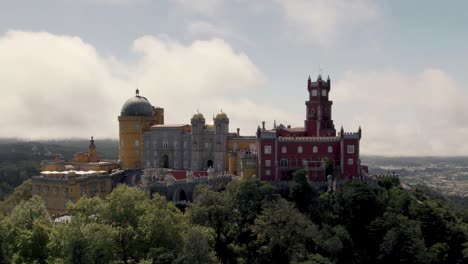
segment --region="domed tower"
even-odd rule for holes
[[[215,159],[214,166],[215,170],[220,171],[227,169],[226,162],[227,138],[229,131],[229,119],[226,114],[221,110],[216,116],[213,121],[215,126],[214,151],[214,155]]]
[[[119,126],[119,161],[120,159],[122,169],[136,169],[143,168],[143,132],[148,131],[151,125],[164,124],[164,109],[162,108],[152,106],[150,102],[144,97],[139,95],[139,91],[137,88],[135,97],[128,99],[123,106],[119,118],[118,116]]]
[[[191,170],[199,170],[203,168],[202,164],[203,160],[203,133],[205,125],[205,120],[204,115],[198,112],[194,114],[191,120],[192,130],[191,140],[192,144],[192,163],[190,166]]]

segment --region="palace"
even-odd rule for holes
[[[360,141],[362,133],[360,126],[357,132],[344,132],[343,126],[337,136],[332,116],[332,103],[329,99],[331,88],[330,77],[324,82],[320,74],[314,82],[309,78],[307,82],[308,99],[305,103],[306,116],[303,127],[293,127],[275,124],[272,130],[265,129],[265,122],[258,128],[255,136],[241,136],[238,128],[236,133],[229,132],[229,119],[226,113],[220,112],[213,117],[213,123],[206,123],[205,116],[197,111],[190,120],[190,124],[164,124],[164,109],[152,106],[150,102],[136,91],[136,96],[129,99],[122,108],[119,118],[119,156],[123,169],[142,169],[161,168],[179,171],[204,171],[211,169],[220,173],[227,172],[245,179],[255,175],[266,181],[278,181],[291,180],[292,173],[299,169],[306,169],[310,181],[326,181],[328,175],[335,179],[347,179],[360,178],[362,168],[359,157]]]
[[[193,115],[190,124],[164,124],[164,109],[152,106],[146,98],[141,96],[138,89],[135,96],[131,98],[123,105],[119,119],[119,155],[121,164],[124,169],[157,168],[166,168],[189,171],[207,170],[211,168],[219,172],[227,171],[245,178],[251,177],[257,173],[256,162],[256,136],[247,137],[240,135],[240,129],[235,133],[229,133],[229,117],[222,111],[213,117],[213,123],[206,123],[204,116],[198,112]]]
[[[265,123],[257,128],[258,163],[259,167],[258,172],[260,179],[268,181],[291,180],[292,173],[299,169],[306,169],[310,181],[325,181],[328,174],[338,179],[349,179],[362,177],[359,155],[359,145],[362,133],[360,126],[357,132],[347,133],[342,127],[337,137],[332,115],[332,106],[333,102],[328,99],[331,89],[331,82],[329,76],[325,82],[319,74],[316,81],[312,82],[309,76],[307,83],[308,99],[305,103],[305,116],[304,127],[286,127],[282,125],[276,126],[271,130],[265,129]]]
[[[91,137],[88,153],[77,153],[71,162],[65,162],[58,154],[52,161],[43,161],[41,165],[41,175],[32,177],[33,193],[42,196],[50,213],[61,213],[65,211],[65,204],[69,201],[75,202],[83,196],[98,196],[105,197],[119,183],[134,185],[139,184],[151,193],[158,192],[174,202],[184,204],[186,200],[192,200],[197,184],[225,184],[233,178],[244,180],[255,176],[262,180],[276,182],[290,181],[294,172],[301,169],[306,171],[309,181],[319,182],[323,185],[335,180],[361,179],[367,175],[367,167],[362,165],[359,157],[362,132],[361,127],[355,132],[345,132],[342,126],[337,134],[332,116],[331,85],[330,77],[326,81],[319,75],[315,81],[307,79],[307,89],[308,97],[305,103],[305,118],[303,127],[294,127],[274,124],[272,129],[266,129],[264,120],[257,130],[256,135],[242,136],[238,127],[235,132],[230,132],[228,115],[222,111],[213,116],[212,122],[207,122],[203,114],[197,111],[187,124],[165,124],[163,108],[154,106],[136,90],[136,95],[125,102],[118,117],[119,125],[119,161],[100,160],[96,153],[95,140]]]

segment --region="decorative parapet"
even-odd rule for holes
[[[359,139],[360,137],[359,132],[344,132],[343,135],[345,139]],[[339,132],[338,135],[338,137],[341,137],[341,132]]]
[[[283,142],[336,142],[340,141],[340,137],[280,137],[279,136],[278,141]]]

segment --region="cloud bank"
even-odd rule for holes
[[[210,115],[218,112],[223,107],[224,99],[238,92],[248,93],[248,89],[256,89],[263,81],[262,74],[246,54],[236,51],[227,43],[220,39],[198,41],[185,45],[166,37],[145,36],[135,40],[132,48],[139,58],[133,63],[125,63],[116,58],[101,56],[94,47],[77,37],[55,35],[44,32],[11,31],[0,37],[0,68],[4,71],[0,76],[3,102],[0,106],[0,111],[5,115],[0,121],[0,137],[42,138],[69,137],[118,137],[117,117],[124,102],[133,95],[137,86],[152,104],[166,108],[166,119],[168,123],[189,123],[191,116],[198,108],[210,121]],[[236,100],[232,100],[232,107],[223,108],[226,113],[255,111],[255,109],[237,109]],[[253,128],[260,122],[251,116]],[[240,98],[240,102],[249,104],[249,98]],[[232,120],[233,125],[247,124]],[[256,108],[267,107],[255,104]]]
[[[344,122],[346,128],[359,124],[363,125],[364,135],[363,134],[364,153],[386,155],[447,155],[451,156],[464,155],[468,154],[468,146],[462,141],[468,133],[468,104],[468,93],[448,73],[436,68],[428,68],[414,75],[395,71],[366,72],[362,73],[348,72],[343,79],[337,81],[333,87],[333,94],[335,102],[335,112]]]
[[[217,38],[184,44],[168,37],[144,36],[135,40],[131,48],[136,55],[136,61],[126,62],[114,57],[103,56],[90,44],[77,37],[51,34],[46,32],[10,31],[0,37],[0,84],[2,95],[0,129],[0,137],[41,138],[62,138],[75,137],[118,138],[117,117],[124,102],[133,95],[136,88],[154,104],[165,108],[167,123],[188,123],[198,108],[208,120],[222,108],[230,118],[232,132],[239,126],[243,134],[253,134],[257,126],[262,120],[266,120],[270,128],[273,117],[279,123],[302,125],[303,112],[291,113],[268,101],[257,100],[250,96],[252,90],[261,88],[268,99],[268,79],[246,54],[236,50],[224,40]],[[467,155],[468,145],[459,142],[468,134],[468,94],[454,78],[442,69],[426,68],[415,74],[403,73],[399,71],[348,72],[339,80],[332,79],[332,89],[331,98],[334,102],[334,120],[338,129],[343,124],[346,131],[355,131],[361,124],[363,129],[362,153],[386,155]],[[283,104],[304,104],[285,100]]]

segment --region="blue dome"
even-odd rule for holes
[[[147,98],[140,96],[137,94],[136,96],[127,100],[123,106],[121,112],[121,116],[153,116],[154,114],[153,106],[151,104],[147,99]]]

